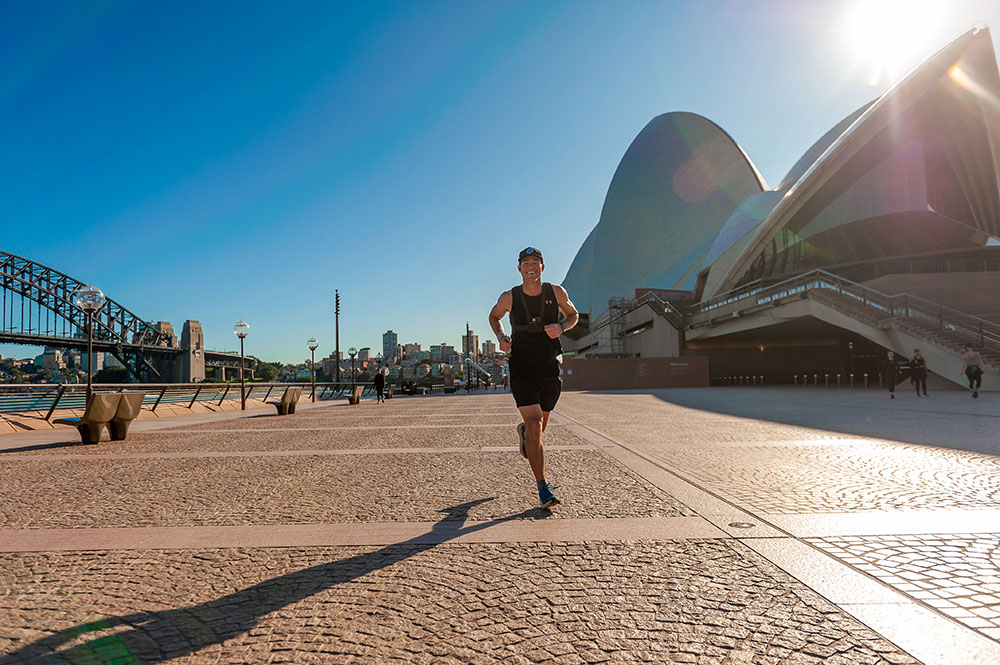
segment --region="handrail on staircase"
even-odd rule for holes
[[[867,286],[846,279],[821,269],[817,269],[765,287],[758,282],[735,289],[693,306],[687,311],[690,317],[750,299],[749,305],[738,310],[765,305],[788,296],[805,293],[811,289],[826,289],[857,299],[861,304],[881,310],[890,318],[909,318],[925,321],[940,329],[962,333],[975,339],[978,346],[1000,349],[1000,325],[909,293],[889,295]]]
[[[683,324],[684,314],[667,301],[663,300],[652,291],[648,291],[644,295],[632,300],[626,301],[623,312],[613,313],[610,308],[592,324],[587,332],[591,334],[609,325],[614,319],[628,314],[648,304],[661,308],[660,313],[678,327]]]

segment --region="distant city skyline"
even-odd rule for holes
[[[633,138],[655,115],[686,110],[713,119],[744,148],[772,187],[822,132],[877,95],[906,71],[976,22],[1000,26],[1000,4],[992,1],[843,0],[688,3],[639,0],[627,3],[456,2],[285,2],[282,7],[193,3],[88,5],[15,3],[0,10],[0,122],[3,234],[0,247],[95,285],[147,321],[201,321],[209,350],[238,349],[231,327],[242,318],[252,326],[245,351],[266,360],[297,364],[310,355],[305,341],[318,338],[317,358],[334,352],[333,289],[341,293],[340,347],[383,349],[382,333],[392,329],[403,342],[460,346],[466,323],[488,340],[487,314],[501,292],[517,282],[516,253],[529,244],[544,250],[547,282],[561,283],[577,250],[597,222],[615,169]],[[38,356],[42,348],[0,345],[4,356]]]

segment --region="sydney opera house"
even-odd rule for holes
[[[628,147],[610,184],[598,223],[580,248],[563,282],[584,318],[566,353],[577,358],[708,356],[713,383],[761,378],[770,383],[846,381],[877,373],[888,348],[909,357],[919,347],[932,371],[958,383],[961,348],[968,342],[980,347],[993,375],[1000,364],[1000,76],[989,28],[971,29],[941,49],[874,100],[849,114],[812,145],[776,186],[769,186],[736,141],[710,119],[688,112],[669,112],[650,121]]]

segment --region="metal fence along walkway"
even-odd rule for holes
[[[142,406],[148,406],[153,413],[162,404],[171,404],[192,407],[195,403],[221,404],[226,400],[241,400],[240,383],[201,383],[197,384],[94,384],[94,390],[100,392],[146,392]],[[46,412],[46,420],[58,409],[84,409],[86,405],[86,384],[2,384],[0,388],[0,413]],[[303,399],[311,397],[313,388],[310,382],[291,383],[252,383],[246,385],[246,398],[266,401],[272,397],[279,398],[287,387],[303,387]],[[315,395],[317,400],[327,400],[346,396],[352,389],[351,382],[315,383]],[[372,394],[374,390],[372,383],[358,383],[366,394]]]

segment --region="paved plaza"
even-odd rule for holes
[[[127,441],[80,446],[72,429],[0,435],[0,663],[558,663],[648,662],[737,665],[798,663],[983,665],[1000,661],[1000,397],[991,393],[974,402],[962,391],[940,392],[922,400],[902,391],[891,403],[883,391],[736,387],[618,393],[565,393],[545,435],[549,480],[563,503],[550,512],[541,510],[527,463],[518,454],[513,399],[502,393],[398,398],[385,402],[301,404],[297,414],[281,417],[262,409],[139,422]]]

